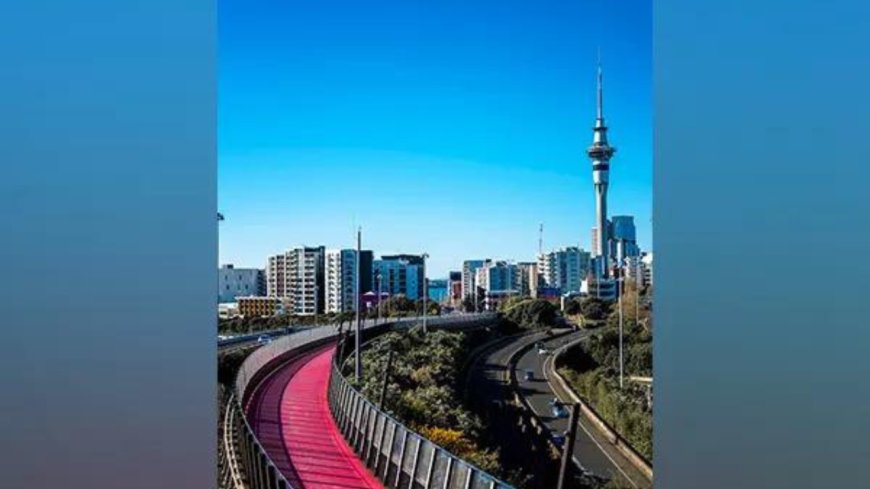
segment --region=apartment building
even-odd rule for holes
[[[268,296],[289,299],[287,313],[298,315],[312,315],[324,312],[323,298],[324,294],[324,268],[325,250],[323,246],[318,247],[301,247],[292,249],[280,254],[269,257],[266,272]]]

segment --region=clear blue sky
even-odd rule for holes
[[[471,258],[531,260],[537,251],[539,222],[544,224],[544,248],[579,245],[588,250],[595,211],[590,163],[584,153],[593,135],[596,48],[601,47],[605,77],[605,111],[612,143],[619,150],[611,163],[610,214],[634,214],[641,248],[651,249],[652,163],[651,68],[651,1],[430,1],[337,1],[219,0],[219,209],[227,218],[220,225],[220,262],[263,267],[267,256],[298,245],[355,246],[354,224],[363,225],[363,246],[377,254],[429,252],[430,277],[441,277]]]

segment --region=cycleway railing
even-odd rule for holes
[[[409,429],[363,396],[343,375],[339,366],[342,359],[337,358],[333,363],[328,392],[328,402],[334,418],[344,437],[365,465],[384,483],[385,487],[417,489],[512,489],[509,485],[461,459],[417,433]]]
[[[254,433],[245,415],[245,407],[260,381],[279,364],[292,356],[295,352],[334,340],[338,337],[339,329],[336,325],[331,325],[309,329],[278,338],[252,352],[241,365],[235,380],[234,395],[226,408],[233,410],[232,425],[234,444],[232,448],[233,463],[240,464],[245,475],[244,482],[234,483],[236,489],[291,489],[295,488],[280,472]],[[404,440],[410,439],[418,444],[414,451],[431,450],[432,471],[424,464],[415,464],[412,474],[416,474],[418,465],[431,474],[426,484],[418,482],[408,488],[471,489],[493,489],[510,487],[451,455],[439,447],[409,430],[385,414],[381,418],[390,420]],[[431,316],[427,318],[427,326],[447,329],[472,327],[482,321],[491,320],[494,316],[489,314],[451,316]],[[379,328],[402,328],[421,323],[422,318],[416,317],[389,321],[366,320],[360,325],[363,331]],[[333,408],[333,401],[338,399],[334,394],[339,384],[346,382],[342,376],[334,373],[330,377],[329,404],[334,415],[344,412]],[[470,485],[431,485],[441,477],[446,477],[446,481],[457,480],[467,473],[464,480]],[[354,406],[363,407],[364,398],[351,388],[344,390],[344,399],[355,397],[359,399]],[[359,436],[349,441],[353,447],[367,438]],[[446,470],[436,468],[445,463],[449,464]],[[341,423],[340,426],[356,426],[351,423]],[[403,468],[399,475],[409,473]],[[392,487],[384,477],[385,486]],[[370,438],[367,447],[373,446]]]

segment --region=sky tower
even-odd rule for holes
[[[609,162],[615,151],[607,142],[607,129],[604,118],[603,109],[603,89],[602,82],[603,78],[601,64],[599,58],[597,77],[597,109],[592,144],[587,150],[587,154],[591,160],[596,202],[596,227],[597,239],[593,251],[596,256],[597,275],[601,277],[608,277],[608,240],[607,201],[607,194],[609,174]]]

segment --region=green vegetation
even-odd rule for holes
[[[548,328],[555,326],[559,316],[558,308],[548,300],[517,297],[506,300],[502,303],[500,309],[503,318],[509,322],[523,329]]]
[[[232,386],[235,380],[236,373],[246,357],[249,355],[251,350],[246,348],[241,350],[236,350],[226,353],[219,353],[218,358],[218,381],[219,385]]]
[[[491,429],[502,429],[495,426],[485,426],[479,417],[464,404],[465,374],[464,369],[472,351],[486,342],[523,330],[552,327],[559,318],[557,307],[545,300],[513,299],[503,304],[500,320],[491,327],[473,331],[453,332],[432,329],[425,335],[419,325],[405,331],[390,332],[376,338],[366,345],[363,352],[363,382],[360,388],[364,396],[377,403],[380,398],[389,351],[393,350],[393,362],[389,377],[384,409],[415,431],[459,457],[518,487],[526,486],[531,477],[520,468],[506,469],[499,448],[495,445]],[[349,361],[344,374],[350,375]]]
[[[229,319],[220,319],[218,323],[218,334],[244,334],[270,330],[291,326],[309,326],[350,322],[354,319],[353,313],[341,313],[339,314],[327,314],[311,316],[299,316],[287,314],[282,314],[266,317],[240,317]]]
[[[244,334],[277,329],[289,326],[308,326],[332,324],[351,324],[355,318],[355,313],[351,312],[332,313],[309,316],[300,316],[289,314],[281,314],[265,317],[240,317],[229,319],[220,319],[218,323],[218,334]],[[381,317],[395,318],[410,317],[423,314],[423,300],[412,301],[402,294],[397,294],[385,300],[381,305]],[[431,316],[440,315],[442,307],[436,302],[429,299],[426,303],[427,314]],[[375,307],[363,314],[363,318],[373,318],[378,317],[378,312]]]
[[[414,301],[401,294],[396,294],[384,300],[378,308],[373,308],[367,312],[367,317],[374,318],[378,316],[378,309],[380,309],[380,317],[396,318],[414,316],[423,314],[424,302],[422,298]],[[427,315],[439,315],[441,311],[440,304],[430,299],[426,301]]]
[[[393,363],[389,381],[385,408],[409,427],[458,456],[491,473],[504,475],[499,463],[498,451],[482,447],[480,441],[484,427],[479,419],[462,405],[460,393],[461,371],[464,360],[473,347],[484,338],[477,334],[431,330],[425,335],[419,325],[406,332],[391,332],[374,339],[363,352],[363,376],[362,393],[369,399],[378,402],[389,350],[394,350]]]
[[[612,303],[596,297],[586,297],[584,298],[574,298],[568,301],[565,306],[565,314],[568,319],[586,328],[595,328],[601,325],[611,312],[612,308]]]
[[[640,325],[625,326],[624,339],[625,371],[626,379],[623,390],[619,389],[619,376],[618,329],[608,326],[561,356],[557,368],[579,395],[592,405],[597,412],[640,453],[648,459],[652,458],[652,411],[648,401],[646,385],[627,380],[628,376],[648,377],[652,375],[652,334]]]

